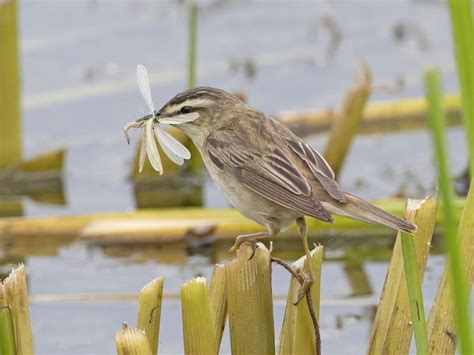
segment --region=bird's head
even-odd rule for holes
[[[226,125],[247,105],[236,96],[225,91],[210,87],[198,87],[180,93],[167,102],[158,112],[159,117],[171,117],[195,112],[199,114],[199,118],[191,122],[179,125],[179,127],[193,139],[195,134],[205,134],[212,130]]]

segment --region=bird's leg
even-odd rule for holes
[[[306,275],[302,275],[303,283],[299,291],[297,300],[295,304],[298,304],[304,297],[313,284],[315,278],[312,266],[312,262],[311,253],[308,244],[308,236],[307,238],[308,231],[306,222],[304,218],[305,217],[301,217],[296,220],[298,231],[302,239],[306,258],[304,265],[307,271]]]
[[[230,253],[236,252],[240,245],[246,242],[251,242],[252,254],[249,260],[253,258],[256,248],[256,243],[257,239],[260,239],[274,236],[278,234],[280,230],[279,224],[277,220],[269,219],[267,222],[267,226],[268,232],[259,232],[248,234],[243,235],[239,235],[236,239],[234,245],[227,251]]]

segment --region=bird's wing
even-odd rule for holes
[[[262,147],[258,148],[250,142],[228,131],[222,130],[213,133],[207,140],[206,149],[213,164],[220,169],[234,176],[238,181],[258,194],[276,203],[289,209],[298,211],[302,213],[327,222],[332,222],[331,215],[316,198],[309,183],[301,173],[290,161],[285,155],[283,151],[277,148],[262,152]]]
[[[326,161],[318,152],[314,150],[308,145],[297,137],[285,138],[285,142],[296,155],[306,163],[311,172],[331,197],[341,203],[345,203],[346,199],[344,193],[336,181],[334,173],[329,165]]]

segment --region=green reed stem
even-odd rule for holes
[[[439,186],[441,194],[444,217],[444,240],[448,250],[448,261],[451,277],[451,286],[453,289],[454,299],[455,317],[461,351],[462,354],[470,355],[473,354],[472,334],[468,301],[468,294],[465,283],[465,272],[463,260],[461,257],[457,238],[456,234],[457,230],[453,208],[454,196],[448,166],[448,155],[445,143],[445,123],[443,109],[442,111],[439,71],[435,69],[431,69],[426,72],[425,77],[425,82],[426,98],[428,102],[429,110],[428,118],[431,128],[438,171]]]
[[[468,141],[469,157],[469,164],[471,177],[474,177],[474,45],[473,41],[474,35],[473,9],[471,0],[449,0],[448,3],[450,13],[453,38],[457,65],[458,75],[461,91],[463,118],[465,128]]]
[[[410,307],[411,311],[417,354],[429,355],[427,331],[422,291],[421,284],[421,280],[418,267],[417,258],[414,239],[412,234],[402,233],[401,238],[403,257],[403,259]]]
[[[192,88],[196,86],[196,53],[197,31],[197,22],[198,6],[193,0],[189,6],[189,21],[188,25],[189,35],[188,42],[189,40],[188,57],[188,88]]]

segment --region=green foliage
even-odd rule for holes
[[[441,193],[442,209],[444,216],[444,238],[448,251],[448,260],[450,271],[451,284],[453,288],[456,321],[460,346],[462,354],[473,354],[472,334],[468,301],[468,291],[465,282],[465,270],[463,260],[460,255],[459,244],[456,236],[457,232],[456,220],[453,207],[454,199],[454,194],[450,177],[448,163],[449,162],[445,142],[445,125],[444,114],[442,109],[439,71],[435,69],[430,69],[425,75],[426,96],[429,107],[429,113],[428,117],[432,132],[434,148],[438,171],[439,188]]]

